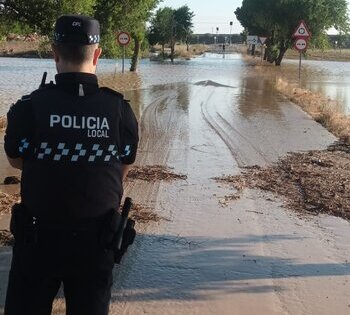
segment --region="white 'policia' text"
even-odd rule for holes
[[[87,116],[89,117],[82,116],[78,116],[62,115],[64,116],[56,115],[50,115],[50,128],[59,127],[67,129],[87,129],[87,136],[93,138],[109,138],[108,134],[109,126],[108,121],[106,117],[101,117]]]

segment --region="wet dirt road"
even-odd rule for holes
[[[350,309],[349,282],[350,278],[349,249],[349,224],[342,220],[328,217],[303,219],[281,207],[283,201],[256,191],[248,191],[242,199],[234,202],[225,208],[219,206],[218,199],[232,192],[225,187],[219,187],[212,178],[219,175],[238,173],[240,167],[258,164],[267,165],[288,152],[324,148],[335,139],[331,135],[307,116],[297,107],[287,102],[269,88],[267,83],[248,76],[244,78],[240,87],[222,86],[216,82],[202,81],[195,84],[175,84],[154,88],[151,92],[154,96],[143,114],[141,152],[138,163],[142,165],[162,164],[174,167],[176,172],[189,175],[187,181],[154,185],[138,182],[128,186],[128,194],[138,201],[154,207],[159,215],[167,219],[151,226],[143,227],[135,245],[121,267],[116,269],[111,314],[294,314],[342,314],[348,314]]]
[[[283,200],[259,191],[246,191],[240,200],[233,201],[226,207],[219,206],[219,199],[233,192],[227,187],[217,183],[211,178],[222,175],[236,174],[245,166],[269,164],[291,151],[300,151],[325,148],[336,139],[298,108],[273,91],[268,81],[263,81],[238,69],[233,79],[218,79],[219,75],[184,83],[172,83],[152,86],[128,94],[130,98],[143,106],[141,121],[141,140],[137,165],[166,165],[174,168],[175,172],[188,175],[187,181],[146,183],[142,181],[128,181],[125,192],[137,202],[151,207],[164,219],[157,223],[138,225],[138,238],[121,265],[115,268],[110,314],[136,315],[143,314],[166,315],[176,314],[285,315],[345,315],[350,313],[349,283],[350,279],[350,227],[348,222],[331,216],[300,218],[297,214],[283,208]],[[63,300],[58,298],[55,307],[55,314],[63,314]],[[6,273],[7,266],[1,264],[2,274]],[[6,260],[2,251],[2,263]]]

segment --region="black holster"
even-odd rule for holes
[[[123,256],[126,252],[128,247],[133,244],[136,234],[134,227],[135,225],[135,221],[131,219],[127,219],[127,222],[124,229],[123,223],[123,219],[120,213],[113,208],[107,215],[101,231],[101,237],[100,237],[102,245],[105,249],[112,250],[114,254],[115,263],[120,264],[121,260]],[[120,230],[123,229],[123,231]]]
[[[13,205],[11,212],[10,230],[13,235],[15,239],[15,244],[23,243],[28,243],[33,241],[37,241],[37,234],[38,232],[36,218],[30,215],[24,205],[17,203]]]

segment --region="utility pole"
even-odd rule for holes
[[[216,27],[216,33],[217,37],[216,35],[217,40],[216,38],[216,43],[219,43],[219,36],[218,35],[219,31],[219,27]]]
[[[173,13],[172,18],[172,28],[171,45],[171,61],[173,64],[174,60],[175,49],[176,33],[176,23],[175,18]]]

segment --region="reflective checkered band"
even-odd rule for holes
[[[98,144],[94,144],[92,150],[93,154],[90,155],[88,161],[90,162],[94,162],[97,157],[101,157],[103,154],[103,150],[100,149],[100,145]]]
[[[83,145],[81,144],[76,144],[75,149],[75,154],[71,156],[71,161],[75,162],[79,160],[80,157],[85,157],[87,150],[85,149],[83,149]]]
[[[88,38],[89,44],[96,44],[100,42],[100,35],[88,35]],[[54,41],[56,42],[60,42],[64,40],[65,34],[61,33],[54,33],[53,36]]]
[[[126,145],[125,149],[124,150],[124,154],[120,157],[126,157],[130,155],[131,151],[131,146],[130,145]]]
[[[27,140],[26,137],[24,140],[23,138],[20,142],[19,147],[19,151],[22,155],[25,151],[26,150],[27,150],[30,144]]]
[[[48,143],[46,142],[42,142],[44,143],[41,143],[39,148],[37,157],[40,161],[41,160],[45,159],[46,155],[48,157],[50,156],[52,152],[52,148],[48,147]]]
[[[57,147],[57,151],[58,151],[54,156],[54,160],[56,161],[60,161],[63,155],[64,156],[68,156],[70,150],[64,147],[67,145],[64,143],[59,143]]]
[[[105,157],[104,161],[107,162],[109,162],[114,155],[119,161],[119,156],[117,154],[117,149],[115,145],[110,145],[108,148],[108,152]]]
[[[90,45],[91,44],[95,44],[100,42],[100,35],[90,35],[88,36],[89,40]]]
[[[101,144],[97,144],[85,145],[81,143],[74,144],[60,143],[53,145],[46,142],[42,142],[39,146],[36,156],[38,160],[68,161],[71,162],[85,161],[93,163],[94,162],[109,162],[114,159],[119,161],[120,157],[127,156],[130,152],[130,146],[127,146],[126,151],[129,150],[127,154],[119,156],[116,145],[110,145],[102,146]]]

